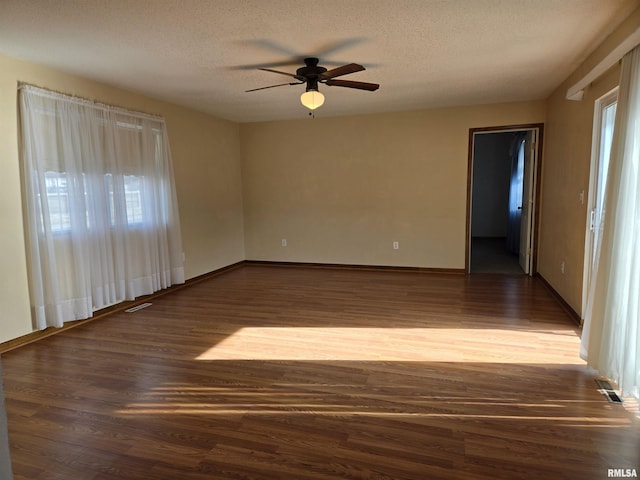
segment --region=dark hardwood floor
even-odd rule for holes
[[[578,355],[579,343],[576,326],[539,281],[525,276],[459,275],[246,265],[154,300],[152,306],[133,313],[120,312],[2,354],[14,479],[117,480],[318,479],[606,479],[610,468],[635,468],[640,475],[640,420],[636,403],[628,399],[623,406],[608,403]]]

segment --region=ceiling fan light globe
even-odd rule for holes
[[[325,98],[323,94],[318,91],[309,90],[303,93],[300,98],[302,104],[310,110],[314,110],[318,108],[324,104]]]

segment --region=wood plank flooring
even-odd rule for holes
[[[185,480],[476,479],[605,479],[610,468],[635,468],[640,476],[640,420],[637,407],[630,399],[622,406],[607,403],[578,354],[579,342],[575,325],[539,281],[522,276],[465,276],[417,273],[247,265],[154,300],[152,306],[133,313],[116,313],[2,355],[14,479],[117,480]]]

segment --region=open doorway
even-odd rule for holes
[[[466,272],[471,273],[534,274],[536,270],[535,263],[535,239],[537,220],[537,192],[542,124],[530,125],[470,130],[469,152]]]

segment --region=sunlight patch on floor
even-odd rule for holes
[[[117,412],[122,415],[219,415],[229,417],[252,415],[269,416],[309,415],[335,417],[368,417],[398,419],[446,419],[463,421],[550,422],[572,427],[613,428],[629,425],[631,420],[627,417],[614,418],[586,414],[585,409],[591,410],[590,401],[574,400],[583,404],[573,405],[557,399],[540,399],[536,401],[511,396],[501,397],[448,395],[444,396],[407,394],[407,388],[401,388],[399,392],[380,393],[379,389],[367,390],[340,385],[313,385],[311,391],[304,390],[311,386],[304,384],[278,384],[271,386],[250,387],[240,385],[201,387],[194,387],[187,384],[168,384],[153,389],[146,395]]]
[[[366,361],[473,362],[520,364],[549,364],[584,365],[578,354],[580,341],[574,332],[565,330],[528,331],[522,330],[458,328],[349,328],[283,327],[244,327],[198,356],[197,360],[209,361],[222,360],[284,360],[307,361]]]
[[[118,414],[133,415],[233,415],[297,415],[312,414],[316,416],[368,417],[381,418],[406,419],[419,417],[427,419],[440,418],[456,420],[483,420],[560,422],[568,426],[581,428],[619,428],[631,424],[630,419],[616,419],[601,417],[590,417],[568,416],[563,417],[547,416],[513,415],[487,415],[448,413],[392,412],[378,412],[380,411],[329,409],[322,411],[309,410],[304,408],[300,409],[281,410],[253,408],[234,408],[230,406],[223,408],[213,405],[206,407],[189,407],[166,405],[156,407],[131,405],[127,410],[119,411]]]

